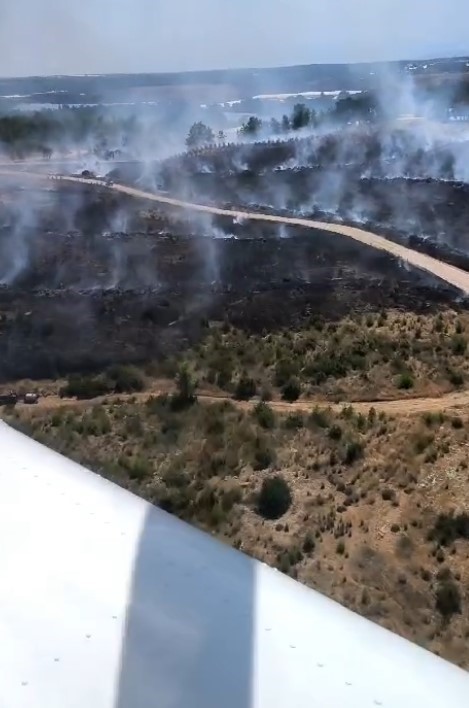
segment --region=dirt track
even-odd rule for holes
[[[469,408],[469,390],[450,393],[440,397],[428,398],[412,398],[383,401],[349,402],[332,403],[328,401],[311,399],[288,403],[284,401],[271,401],[267,404],[275,411],[282,414],[296,412],[309,413],[314,407],[325,408],[340,411],[345,406],[351,405],[358,412],[367,414],[372,407],[378,413],[383,412],[390,415],[417,415],[427,412],[450,411]],[[54,395],[43,397],[35,407],[19,405],[21,409],[27,408],[33,411],[38,409],[53,410],[64,407],[72,407],[85,408],[106,402],[127,401],[132,398],[140,402],[144,402],[153,396],[169,393],[175,389],[172,381],[161,381],[150,390],[142,393],[123,395],[109,395],[87,400],[64,399]],[[218,395],[211,392],[201,391],[196,393],[200,402],[207,404],[228,402],[244,410],[251,410],[259,401],[238,401],[222,394]]]

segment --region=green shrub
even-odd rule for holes
[[[291,378],[295,377],[299,372],[299,368],[296,362],[291,358],[285,358],[279,360],[276,365],[275,370],[274,378],[276,386],[281,387],[285,386]]]
[[[184,365],[179,368],[176,378],[177,391],[170,397],[170,406],[173,411],[180,411],[193,405],[197,399],[195,395],[195,384],[187,367]]]
[[[258,498],[258,511],[260,515],[267,519],[273,520],[278,519],[286,513],[290,507],[292,502],[292,495],[288,484],[282,476],[276,476],[264,479]]]
[[[336,441],[340,441],[342,437],[342,433],[343,433],[342,429],[339,425],[333,424],[329,430],[328,434],[330,439]]]
[[[264,402],[261,402],[256,405],[254,409],[253,414],[257,420],[260,426],[265,429],[273,429],[276,423],[276,419],[275,414],[271,407]]]
[[[445,546],[449,545],[459,538],[469,540],[469,514],[464,512],[458,515],[445,513],[439,514],[433,528],[428,535],[429,540],[435,541],[439,544]]]
[[[60,397],[75,398],[82,400],[89,400],[104,395],[109,394],[113,389],[112,385],[105,377],[101,376],[92,377],[88,376],[73,375],[69,377],[65,386],[61,388],[59,393]]]
[[[323,428],[327,428],[329,424],[328,416],[326,412],[317,407],[315,407],[311,413],[308,419],[308,423],[313,427]]]
[[[314,551],[315,547],[315,543],[313,535],[309,532],[308,532],[305,537],[303,543],[303,552],[307,554],[311,553]]]
[[[348,465],[352,464],[363,456],[363,446],[361,442],[357,441],[352,441],[347,444],[344,455],[344,463]]]
[[[142,458],[137,458],[131,462],[128,468],[128,472],[131,479],[138,481],[140,481],[151,475],[153,471],[153,467],[150,461]]]
[[[460,335],[456,335],[452,338],[451,345],[451,349],[453,354],[457,356],[462,356],[465,354],[467,347],[467,342],[465,338]]]
[[[145,386],[145,380],[141,372],[133,366],[116,365],[109,368],[107,372],[107,376],[112,385],[113,390],[117,393],[131,393],[143,391]]]
[[[282,388],[282,398],[286,401],[292,403],[298,400],[301,394],[301,385],[298,379],[292,377]]]
[[[284,424],[285,429],[290,430],[298,430],[304,427],[304,419],[302,413],[293,413],[288,416],[285,421]]]
[[[414,380],[412,376],[409,372],[405,372],[400,375],[397,381],[397,387],[401,390],[411,390],[414,386]]]
[[[256,395],[257,389],[256,384],[253,378],[249,377],[244,373],[239,379],[236,385],[234,396],[238,400],[248,400]]]
[[[448,379],[451,384],[456,387],[459,387],[463,385],[464,381],[464,375],[460,372],[452,369],[448,369]]]
[[[332,354],[319,354],[305,369],[305,374],[311,378],[313,383],[318,385],[324,382],[329,378],[342,378],[347,375],[347,367],[343,360],[336,355],[331,353]]]
[[[449,620],[454,614],[460,614],[462,610],[461,595],[458,587],[452,579],[448,579],[438,584],[436,591],[436,596],[435,601],[436,608],[445,620]]]

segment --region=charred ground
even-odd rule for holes
[[[24,377],[51,377],[72,371],[93,370],[114,363],[142,362],[172,354],[203,336],[209,320],[225,321],[250,332],[299,326],[314,314],[333,320],[351,312],[411,306],[418,313],[452,302],[457,294],[424,274],[409,273],[388,255],[368,249],[344,237],[292,228],[281,231],[267,224],[236,224],[225,218],[195,221],[187,215],[143,210],[139,204],[122,197],[70,186],[57,192],[33,187],[19,191],[11,186],[3,192],[1,238],[3,283],[0,287],[1,334],[0,338],[1,376],[4,381]]]
[[[343,128],[307,138],[257,143],[242,146],[228,145],[221,149],[200,150],[171,159],[154,168],[161,186],[186,198],[207,203],[223,203],[350,224],[364,225],[392,239],[455,264],[464,269],[469,268],[469,245],[466,229],[468,217],[469,191],[466,178],[468,144],[461,130],[442,125],[437,127],[431,125],[385,130],[377,127]],[[137,173],[121,171],[116,173],[119,178],[134,180]]]

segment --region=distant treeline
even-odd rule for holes
[[[284,114],[281,120],[273,118],[266,124],[260,118],[252,116],[242,125],[240,133],[247,135],[258,135],[265,127],[274,135],[279,135],[297,131],[310,127],[315,128],[325,119],[340,122],[345,122],[357,120],[371,122],[376,120],[379,116],[378,104],[372,95],[367,93],[354,96],[347,96],[336,101],[334,108],[326,113],[319,113],[302,103],[295,104],[290,115]]]
[[[325,120],[342,124],[358,121],[363,122],[374,122],[380,118],[380,111],[378,103],[372,94],[364,93],[356,96],[347,96],[336,101],[334,108],[326,113],[319,113],[302,103],[295,104],[290,115],[284,114],[281,120],[273,118],[267,121],[257,116],[250,116],[239,130],[240,135],[247,137],[255,137],[263,135],[276,136],[286,135],[307,128],[316,128]],[[200,121],[193,124],[186,139],[186,145],[190,150],[225,141],[225,135],[223,131],[219,131],[216,135],[210,127]]]
[[[135,129],[134,118],[112,118],[104,115],[98,108],[85,107],[81,108],[66,108],[0,116],[0,151],[14,158],[21,158],[33,154],[50,156],[54,149],[90,144],[97,153],[105,154],[116,141],[125,142],[125,134],[130,135]]]

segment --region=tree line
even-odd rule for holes
[[[264,133],[275,136],[281,136],[308,128],[315,129],[325,120],[341,123],[360,121],[374,122],[379,118],[380,112],[377,100],[369,92],[355,96],[347,96],[337,101],[333,110],[326,114],[320,114],[303,103],[295,104],[290,115],[284,114],[282,119],[272,118],[266,121],[255,115],[249,117],[238,131],[241,136],[248,137],[256,137]],[[186,145],[189,150],[204,147],[225,141],[226,137],[223,131],[219,131],[217,136],[209,126],[200,121],[193,124],[186,139]]]
[[[29,113],[22,113],[0,116],[0,150],[13,158],[25,157],[31,154],[40,154],[50,157],[53,148],[61,146],[79,145],[91,139],[95,152],[104,155],[118,139],[121,145],[126,135],[131,135],[135,128],[133,118],[118,118],[106,116],[97,108],[89,107],[71,108],[65,107],[57,110],[46,110]]]

